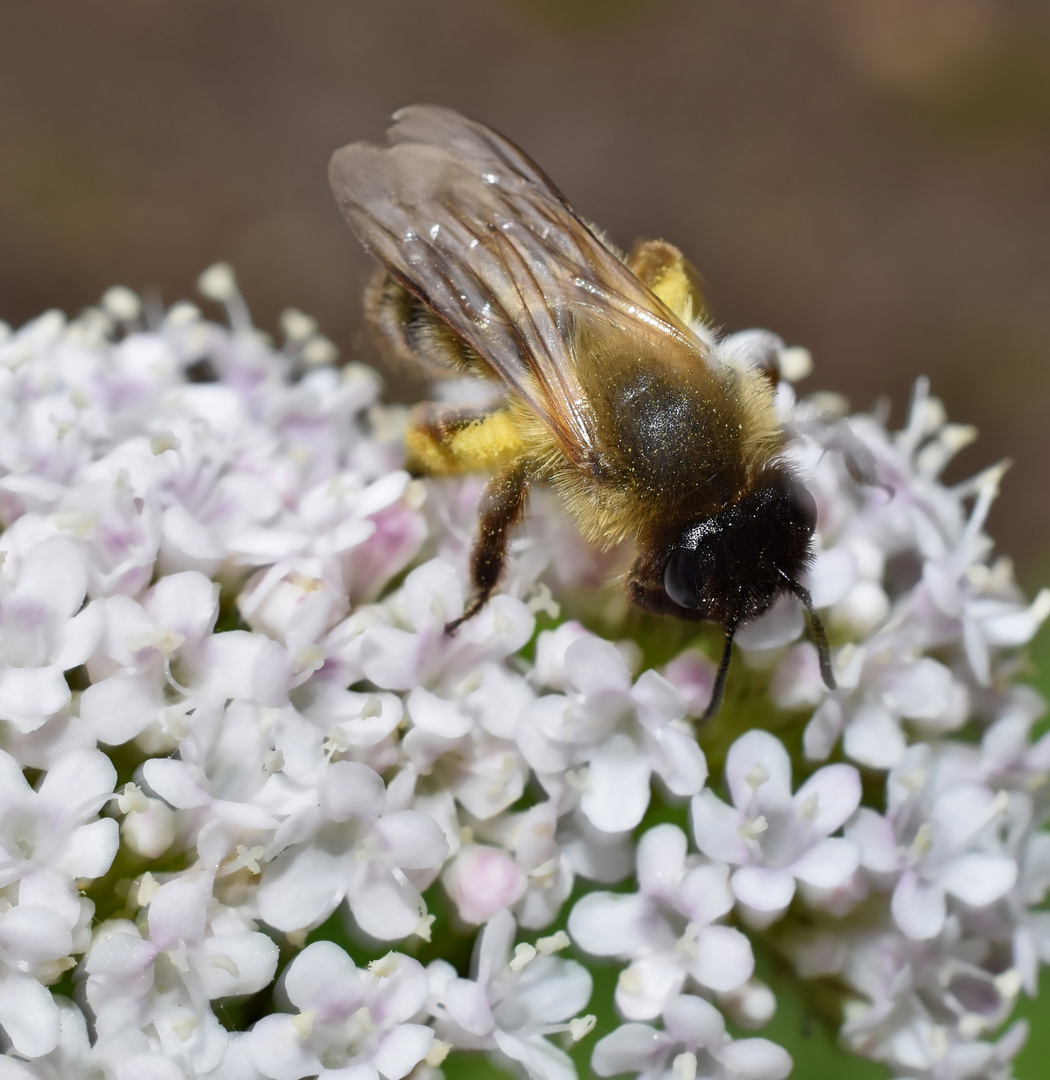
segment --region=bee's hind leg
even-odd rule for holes
[[[472,596],[463,614],[446,625],[446,632],[451,634],[463,623],[478,613],[488,600],[497,585],[504,566],[510,532],[523,513],[528,494],[529,480],[526,460],[522,459],[508,465],[490,478],[485,487],[478,507],[478,525],[471,553],[471,570]]]

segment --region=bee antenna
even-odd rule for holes
[[[716,674],[712,689],[710,701],[702,716],[705,721],[711,719],[718,711],[723,699],[726,680],[732,657],[732,645],[738,623],[734,621],[725,627],[725,642],[722,656]]]
[[[790,590],[804,605],[809,616],[811,636],[818,650],[820,671],[824,682],[828,689],[835,690],[837,686],[832,667],[829,643],[824,626],[814,607],[809,591],[799,583],[782,572],[778,570]]]

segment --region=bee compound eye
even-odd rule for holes
[[[798,520],[811,531],[814,529],[818,515],[817,505],[813,496],[806,486],[798,481],[793,481],[790,488],[789,497],[791,503],[796,512]]]
[[[677,547],[672,550],[665,568],[663,580],[665,592],[674,603],[683,608],[693,609],[698,607],[701,584],[700,570],[695,550]]]

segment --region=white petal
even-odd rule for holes
[[[0,984],[0,1023],[17,1052],[29,1058],[37,1058],[51,1052],[57,1044],[60,1030],[60,1013],[49,991],[33,977],[11,972]]]
[[[515,918],[508,910],[504,909],[495,914],[483,928],[476,944],[472,970],[477,981],[484,986],[496,979],[508,961],[517,930]]]
[[[607,1077],[628,1073],[640,1073],[652,1068],[666,1056],[669,1050],[667,1037],[661,1032],[646,1024],[628,1023],[617,1028],[610,1034],[599,1040],[594,1049],[591,1062],[592,1071],[600,1076]]]
[[[84,599],[87,587],[87,574],[84,555],[74,544],[64,537],[52,537],[32,547],[25,555],[14,592],[18,598],[35,600],[57,614],[68,618],[78,611]]]
[[[630,692],[630,696],[638,703],[640,721],[652,730],[656,730],[675,720],[681,720],[686,714],[686,704],[675,685],[662,675],[652,670],[647,670],[641,674]]]
[[[690,921],[705,925],[728,913],[733,907],[733,895],[729,883],[729,867],[723,864],[697,866],[686,874],[676,896],[676,906]]]
[[[372,989],[369,1009],[377,1025],[385,1027],[415,1019],[426,1004],[430,991],[427,972],[418,961],[399,953],[390,953],[385,960],[386,973]]]
[[[197,641],[212,631],[219,611],[219,585],[195,570],[171,574],[161,577],[144,602],[144,607],[158,627],[176,629],[189,641]]]
[[[197,772],[184,762],[176,759],[160,758],[152,758],[143,763],[143,775],[146,782],[154,793],[173,807],[180,809],[190,809],[209,805],[212,801],[209,793],[198,778]]]
[[[806,726],[803,737],[803,747],[806,758],[811,761],[825,760],[830,754],[841,733],[843,724],[843,710],[840,701],[834,697],[827,697],[819,706]]]
[[[329,820],[342,822],[354,817],[372,820],[378,818],[385,808],[386,800],[385,786],[381,777],[371,768],[363,763],[348,761],[338,761],[329,765],[323,776],[320,793],[322,809]]]
[[[631,678],[624,659],[612,643],[588,634],[572,642],[565,651],[565,669],[571,683],[582,694],[589,696],[611,691],[626,694],[631,690]]]
[[[659,749],[659,755],[654,755],[653,766],[672,794],[683,797],[697,794],[707,780],[708,772],[705,755],[693,737],[672,727],[665,727],[651,736]]]
[[[499,1024],[506,1012],[524,1027],[540,1026],[562,1022],[582,1011],[589,1002],[592,989],[592,978],[588,970],[576,961],[550,956],[535,958],[520,974],[512,996],[512,1001],[506,1000],[496,1007],[495,1014]]]
[[[43,723],[45,719],[62,709],[70,700],[71,694],[62,669],[57,666],[27,668],[7,668],[0,672],[0,719],[8,719],[18,731],[25,732],[33,731]]]
[[[384,814],[375,825],[374,830],[379,850],[388,864],[406,869],[436,868],[442,864],[449,851],[448,843],[439,825],[431,818],[420,811],[405,810]]]
[[[13,960],[34,964],[67,956],[72,952],[72,937],[70,924],[58,914],[45,906],[23,903],[0,914],[0,949]]]
[[[938,885],[923,882],[913,871],[905,871],[893,892],[891,908],[896,923],[907,936],[914,940],[928,940],[937,936],[943,927],[946,914],[944,890]]]
[[[985,907],[1002,898],[1013,886],[1017,879],[1017,863],[1006,855],[1000,856],[981,853],[971,853],[958,858],[943,869],[939,876],[939,882],[945,890],[972,907]]]
[[[57,635],[51,658],[54,665],[64,670],[83,664],[96,648],[104,628],[104,618],[102,605],[96,601],[88,606],[71,619],[63,624]]]
[[[809,571],[810,584],[809,589],[813,606],[818,609],[831,606],[843,598],[857,580],[857,564],[855,554],[843,547],[835,547],[818,552]]]
[[[425,909],[419,893],[407,880],[400,880],[378,863],[370,863],[362,877],[354,882],[347,896],[350,909],[360,928],[373,937],[383,941],[403,938],[412,933]]]
[[[746,809],[756,790],[763,805],[785,804],[791,797],[791,763],[787,750],[777,737],[766,731],[756,728],[745,733],[732,744],[726,759],[724,774],[734,805],[739,809]],[[751,786],[759,780],[758,787]]]
[[[48,771],[38,789],[43,797],[55,804],[78,807],[82,821],[94,816],[104,803],[105,797],[112,793],[117,779],[117,772],[109,758],[100,751],[74,751],[59,758]]]
[[[148,917],[151,941],[162,951],[182,942],[197,943],[203,939],[208,905],[211,895],[211,880],[209,875],[191,873],[162,884],[150,901]]]
[[[853,820],[844,830],[846,838],[857,844],[861,851],[861,863],[867,869],[877,873],[884,874],[896,872],[900,867],[901,858],[892,825],[888,820],[870,809],[862,806]]]
[[[658,933],[662,922],[652,903],[638,894],[616,894],[605,892],[591,892],[581,897],[574,906],[568,920],[569,933],[580,948],[595,956],[629,956],[646,948],[655,937],[654,930]],[[665,929],[664,937],[670,936]]]
[[[488,1034],[496,1027],[485,989],[475,981],[458,978],[451,981],[445,988],[442,995],[442,1001],[452,1020],[471,1035],[483,1036]]]
[[[288,681],[288,658],[284,649],[276,642],[261,635],[239,630],[232,630],[211,636],[207,642],[207,656],[210,687],[226,697],[253,701],[263,706],[279,707],[287,703]]]
[[[473,726],[473,719],[464,712],[458,703],[439,697],[417,686],[410,693],[407,702],[408,714],[414,725],[447,739],[457,739],[469,733]]]
[[[749,939],[742,933],[734,928],[715,925],[703,929],[696,939],[696,956],[690,961],[689,970],[693,978],[702,985],[718,992],[729,992],[743,985],[754,972],[754,959]]]
[[[159,716],[164,706],[159,688],[138,675],[121,672],[88,687],[80,697],[80,719],[90,726],[98,741],[106,745],[119,745],[138,735]]]
[[[248,1056],[259,1071],[271,1080],[300,1080],[304,1077],[317,1074],[323,1068],[310,1043],[300,1038],[291,1016],[284,1014],[275,1014],[263,1018],[254,1025],[247,1039]]]
[[[527,1038],[518,1038],[498,1029],[492,1035],[499,1050],[512,1060],[520,1062],[531,1080],[576,1080],[577,1074],[572,1061],[566,1053],[538,1035],[533,1035]]]
[[[639,890],[649,896],[669,897],[682,880],[687,852],[687,839],[683,831],[674,825],[664,824],[649,829],[639,841],[637,852],[637,874]]]
[[[734,1041],[724,1048],[718,1056],[732,1076],[741,1080],[785,1080],[793,1069],[793,1060],[786,1050],[769,1040],[762,1038],[748,1038]]]
[[[806,814],[813,829],[819,835],[828,836],[842,826],[853,814],[859,805],[861,797],[861,785],[859,773],[852,765],[836,764],[822,768],[812,775],[799,789],[793,798],[796,808],[807,808],[814,805],[812,800],[816,795],[815,814]]]
[[[844,734],[843,747],[848,757],[872,769],[887,770],[898,764],[904,755],[906,743],[897,720],[882,706],[872,702],[860,707],[849,721]]]
[[[591,760],[588,769],[588,780],[580,802],[581,809],[591,823],[604,832],[622,832],[633,828],[639,824],[650,802],[650,763],[631,739],[622,735],[616,735],[604,743]]]
[[[269,984],[275,974],[279,953],[276,942],[261,932],[245,931],[246,932],[207,937],[203,942],[203,958],[198,967],[206,995],[210,999],[227,996],[256,993]]]
[[[699,1047],[719,1048],[725,1037],[725,1023],[722,1016],[714,1006],[700,996],[690,995],[677,995],[670,1001],[664,1011],[665,1032],[676,1042]]]
[[[406,578],[403,588],[406,607],[413,625],[417,631],[434,628],[442,628],[445,623],[458,617],[463,612],[464,594],[463,584],[454,568],[447,562],[435,559],[413,570]],[[398,689],[391,685],[388,689]]]
[[[693,836],[699,850],[713,860],[739,864],[747,863],[750,850],[738,831],[743,823],[743,815],[736,809],[726,804],[708,789],[700,792],[691,802],[691,820]]]
[[[379,1072],[387,1080],[402,1080],[426,1055],[434,1038],[434,1030],[424,1024],[400,1024],[382,1037],[379,1047],[371,1061]]]
[[[670,1000],[680,993],[686,981],[688,959],[682,951],[666,950],[649,954],[635,960],[621,972],[616,984],[615,1002],[621,1014],[628,1020],[647,1020],[656,1018],[662,1013]]]
[[[415,634],[389,626],[375,625],[368,628],[362,636],[361,645],[361,662],[365,676],[380,689],[402,691],[410,690],[419,682],[419,639]]]
[[[860,851],[856,844],[845,838],[827,838],[816,844],[789,868],[796,878],[818,889],[834,889],[844,884],[859,866]]]
[[[276,929],[287,932],[317,925],[335,909],[345,894],[346,876],[342,858],[309,847],[283,853],[265,867],[258,891],[259,912],[263,920]]]
[[[119,848],[119,825],[113,818],[103,818],[79,827],[71,833],[60,862],[61,869],[72,877],[92,879],[101,877],[108,871]]]
[[[746,866],[739,869],[733,874],[731,881],[734,893],[741,902],[758,912],[770,913],[784,911],[792,900],[795,890],[795,880],[790,872],[759,867]]]
[[[351,957],[339,946],[332,941],[321,940],[307,945],[292,961],[285,976],[285,990],[290,1001],[301,1010],[313,1008],[323,1011],[334,1022],[348,1017],[357,1011],[364,999],[365,990],[361,975]]]

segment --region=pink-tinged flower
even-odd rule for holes
[[[526,884],[512,910],[520,926],[532,929],[546,927],[557,918],[573,887],[575,876],[570,854],[565,849],[565,843],[569,838],[569,830],[560,830],[557,806],[548,799],[520,813],[506,813],[485,821],[477,822],[474,832],[478,839],[501,844],[512,856]]]
[[[95,647],[101,628],[100,612],[94,603],[82,609],[87,587],[87,574],[84,557],[71,541],[56,535],[29,546],[23,553],[12,547],[17,537],[4,536],[5,559],[0,572],[0,719],[10,722],[19,732],[31,732],[70,703],[71,694],[64,672],[85,662]]]
[[[340,761],[329,764],[319,785],[319,804],[287,817],[275,833],[257,892],[260,916],[277,930],[292,931],[319,925],[345,899],[361,930],[380,940],[396,940],[418,931],[426,912],[420,891],[434,879],[449,849],[441,828],[427,815],[415,810],[389,810],[384,782],[371,768],[358,762]]]
[[[705,989],[723,993],[737,990],[751,977],[755,964],[749,940],[738,930],[716,922],[730,912],[734,904],[726,866],[687,855],[686,835],[674,825],[659,825],[647,831],[639,842],[637,854],[638,893],[590,892],[575,903],[569,919],[569,931],[576,943],[587,952],[599,956],[615,956],[631,960],[618,979],[615,997],[620,1012],[631,1021],[655,1019],[689,981]]]
[[[513,907],[525,893],[527,880],[511,855],[497,848],[485,845],[470,844],[461,848],[442,874],[442,882],[460,917],[465,923],[477,925],[487,922],[499,912]]]
[[[1017,861],[1004,849],[1003,837],[1009,800],[980,784],[957,778],[951,758],[939,758],[929,746],[913,746],[888,780],[889,803],[886,818],[864,807],[845,832],[859,847],[864,868],[878,878],[889,879],[893,888],[891,908],[896,923],[909,938],[922,941],[936,937],[944,926],[949,896],[971,908],[983,908],[1003,898],[1017,882]]]
[[[682,797],[697,793],[707,778],[706,759],[684,721],[687,706],[673,685],[655,671],[646,671],[633,684],[626,661],[614,645],[584,631],[579,625],[570,623],[540,635],[537,645],[537,679],[546,685],[566,692],[539,697],[526,711],[517,731],[520,750],[552,798],[559,802],[578,803],[583,814],[598,829],[615,834],[637,827],[649,805],[651,776],[657,775],[674,795]]]
[[[737,866],[731,878],[732,890],[751,922],[763,926],[781,916],[793,899],[798,881],[818,895],[839,889],[847,883],[859,866],[859,849],[853,841],[830,836],[854,814],[862,797],[858,771],[849,765],[831,765],[818,770],[792,796],[790,759],[782,743],[770,733],[755,728],[737,739],[729,750],[724,776],[733,802],[729,806],[707,789],[692,800],[692,832],[700,851],[713,860]]]
[[[682,1080],[699,1077],[709,1080],[785,1080],[792,1068],[792,1060],[785,1050],[765,1038],[732,1039],[726,1031],[723,1017],[709,1002],[692,995],[678,995],[670,1000],[663,1011],[663,1031],[642,1023],[627,1023],[598,1041],[592,1056],[591,1068],[599,1077],[633,1073],[641,1080]]]
[[[538,948],[521,943],[511,952],[516,930],[514,917],[505,911],[496,915],[483,929],[476,946],[471,979],[460,978],[449,963],[439,960],[428,965],[431,1000],[430,1009],[439,1037],[456,1048],[488,1051],[518,1064],[532,1080],[576,1080],[576,1073],[569,1056],[546,1037],[567,1032],[574,1039],[593,1026],[593,1017],[572,1020],[589,1002],[592,985],[591,976],[580,964],[551,955],[542,939]],[[549,945],[560,947],[552,938]]]
[[[393,951],[361,971],[343,950],[330,941],[313,942],[294,958],[284,975],[284,992],[298,1014],[276,1013],[256,1022],[246,1040],[247,1057],[260,1074],[272,1080],[297,1080],[308,1076],[326,1080],[342,1080],[380,1076],[385,1080],[400,1080],[425,1058],[435,1037],[432,1028],[423,1024],[428,994],[427,976],[418,962]]]

